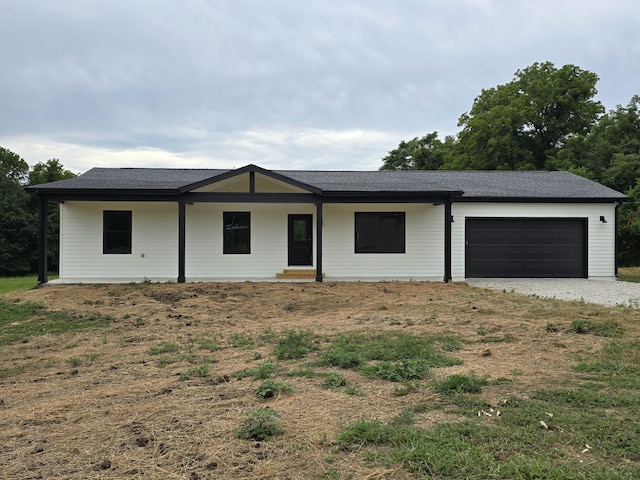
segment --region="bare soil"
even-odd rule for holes
[[[433,369],[434,378],[462,372],[509,380],[485,387],[481,396],[490,406],[511,395],[525,396],[542,387],[571,382],[571,367],[579,356],[597,351],[610,340],[592,335],[578,335],[570,330],[571,322],[580,318],[617,321],[631,337],[640,334],[640,313],[628,308],[614,308],[479,289],[460,284],[405,282],[365,283],[226,283],[80,286],[53,286],[4,296],[15,300],[43,302],[48,309],[109,315],[114,319],[109,327],[55,335],[49,334],[0,348],[1,367],[16,372],[0,381],[0,478],[23,479],[143,478],[148,479],[299,479],[332,478],[329,473],[338,471],[342,478],[411,478],[402,468],[382,468],[365,464],[356,452],[346,452],[334,447],[337,436],[347,425],[362,418],[389,421],[406,407],[421,402],[437,404],[443,401],[428,388],[429,378],[400,397],[397,383],[370,380],[351,370],[341,372],[364,396],[347,395],[343,389],[324,389],[321,378],[282,377],[293,384],[293,393],[262,401],[252,394],[259,382],[250,378],[236,379],[233,374],[273,358],[269,336],[290,329],[310,329],[322,338],[324,346],[339,332],[359,330],[399,330],[419,335],[437,332],[458,334],[466,340],[461,351],[451,353],[465,362],[461,366]],[[219,348],[216,352],[193,351],[212,359],[209,377],[180,380],[179,375],[195,365],[185,361],[162,366],[149,348],[171,341],[187,348],[201,337],[214,339]],[[246,410],[266,405],[280,414],[285,433],[264,442],[240,440],[235,434]],[[418,415],[418,423],[425,427],[461,419],[458,414],[441,407]],[[300,361],[279,362],[283,371],[308,367],[315,355]],[[239,348],[233,344],[238,335],[255,340],[254,348]]]

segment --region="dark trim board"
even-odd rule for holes
[[[470,278],[588,278],[588,259],[587,218],[543,218],[467,217],[465,223],[465,277]]]

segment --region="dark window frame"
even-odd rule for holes
[[[225,211],[223,214],[223,254],[251,254],[251,212],[245,211]],[[246,222],[238,222],[238,216],[246,216]],[[246,238],[241,238],[246,235]]]
[[[103,210],[103,254],[109,255],[114,254],[132,254],[132,210]],[[122,218],[115,218],[117,216]]]
[[[354,219],[354,252],[358,254],[406,254],[406,212],[400,211],[393,212],[355,212]],[[394,230],[389,229],[389,219],[397,224]]]

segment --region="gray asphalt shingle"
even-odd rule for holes
[[[317,188],[327,193],[356,192],[368,193],[383,192],[441,192],[464,191],[463,198],[594,199],[623,200],[626,196],[605,186],[571,173],[559,171],[346,171],[300,171],[282,170],[275,173]],[[122,190],[142,192],[151,191],[164,191],[174,193],[191,185],[216,181],[214,178],[231,170],[212,169],[107,168],[95,168],[76,178],[32,187],[32,190],[47,192],[74,191],[95,191]]]

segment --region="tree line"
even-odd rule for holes
[[[383,158],[381,170],[424,170],[433,169],[458,170],[566,170],[596,181],[628,195],[631,199],[619,207],[619,246],[618,259],[621,265],[640,265],[640,95],[634,95],[626,106],[619,105],[614,109],[607,112],[601,103],[595,100],[598,75],[570,64],[557,68],[551,62],[537,63],[516,72],[511,82],[484,90],[475,99],[470,110],[459,117],[457,134],[440,139],[436,131],[408,141],[403,141]]]
[[[24,187],[75,177],[74,173],[64,168],[58,159],[51,159],[46,162],[40,162],[30,168],[26,161],[17,154],[0,146],[0,276],[8,276],[29,274],[37,271],[38,251],[38,203],[36,198],[25,191]],[[49,245],[48,260],[50,269],[56,271],[58,267],[59,210],[57,205],[51,204],[48,211],[49,223],[48,241]]]

